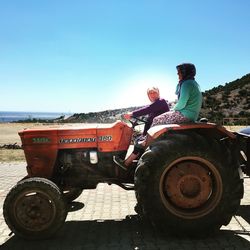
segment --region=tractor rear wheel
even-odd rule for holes
[[[3,212],[6,223],[15,234],[26,239],[44,239],[49,237],[56,233],[60,227],[64,224],[67,214],[65,202],[61,192],[58,187],[54,183],[47,179],[34,177],[36,178],[31,178],[25,179],[17,183],[9,192],[4,202]]]
[[[152,221],[161,227],[170,229],[175,234],[183,233],[193,235],[210,232],[218,229],[223,225],[227,225],[239,207],[241,199],[243,195],[243,182],[240,178],[238,170],[238,163],[232,158],[228,147],[216,140],[203,137],[194,132],[189,134],[171,134],[167,139],[156,142],[145,152],[139,161],[139,164],[135,174],[135,189],[138,202],[142,209],[143,216],[147,216]]]

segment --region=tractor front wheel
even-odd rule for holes
[[[58,187],[54,183],[47,179],[34,177],[36,178],[31,178],[25,179],[17,183],[10,191],[4,201],[3,212],[6,223],[15,234],[23,238],[30,239],[44,239],[49,237],[56,233],[63,224],[67,215],[66,205],[62,194]]]

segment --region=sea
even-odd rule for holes
[[[0,111],[0,123],[12,122],[21,121],[29,119],[35,119],[50,120],[58,118],[62,116],[69,117],[67,116],[74,115],[69,113],[55,112],[24,112],[6,111]]]

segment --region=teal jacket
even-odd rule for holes
[[[198,119],[199,113],[201,109],[202,103],[202,96],[198,83],[194,80],[187,80],[183,82],[182,82],[180,90],[179,89],[179,85],[177,85],[177,92],[179,92],[179,98],[177,103],[174,107],[174,111],[179,111],[183,115],[192,121],[196,121]]]

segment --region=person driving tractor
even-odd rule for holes
[[[125,161],[117,157],[114,158],[114,162],[123,169],[126,170],[129,165],[139,156],[142,151],[142,149],[138,146],[138,142],[142,140],[144,140],[148,130],[151,126],[154,118],[159,115],[168,111],[169,111],[169,106],[166,100],[162,98],[160,98],[160,93],[158,88],[156,87],[151,87],[147,89],[147,93],[148,97],[151,102],[151,104],[136,110],[135,111],[124,114],[123,117],[128,120],[132,118],[136,118],[142,116],[148,115],[148,117],[145,123],[144,128],[142,135],[137,138],[133,152],[131,153]]]

